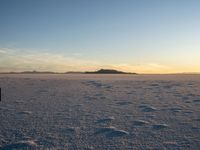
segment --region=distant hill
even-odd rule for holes
[[[92,72],[84,72],[87,74],[137,74],[135,73],[124,72],[112,69],[102,69]]]
[[[44,71],[25,71],[20,73],[24,74],[56,74],[56,72]]]

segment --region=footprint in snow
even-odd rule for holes
[[[107,137],[111,138],[115,137],[119,137],[129,135],[129,132],[122,130],[120,130],[116,128],[113,126],[108,126],[110,127],[106,127],[98,128],[96,132],[95,131],[95,135],[101,135],[102,134],[106,136]]]
[[[164,129],[168,127],[168,125],[166,124],[156,124],[152,126],[153,129],[158,130]]]
[[[141,111],[146,112],[153,112],[157,110],[155,107],[146,105],[142,105],[138,107],[142,108],[141,109]]]
[[[28,150],[28,149],[32,150],[36,150],[38,146],[36,142],[32,140],[28,140],[26,141],[21,141],[14,143],[9,144],[2,147],[1,146],[1,150],[15,150],[20,149],[18,150],[23,149],[27,149]]]
[[[78,130],[80,128],[76,127],[68,127],[67,128],[63,128],[59,129],[64,133],[69,134],[75,134]]]
[[[96,124],[97,123],[111,123],[115,118],[111,116],[112,117],[109,117],[97,120]]]
[[[193,104],[194,103],[200,104],[200,99],[197,99],[193,100]]]
[[[31,115],[33,113],[30,111],[22,111],[17,113],[20,115]]]
[[[149,124],[149,122],[144,120],[136,120],[135,122],[134,120],[134,125],[139,126],[141,126]]]
[[[181,112],[183,110],[181,108],[176,107],[168,109],[172,112]]]

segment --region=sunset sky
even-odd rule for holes
[[[89,71],[104,68],[111,68],[125,71],[141,73],[173,73],[200,72],[200,0],[0,0],[0,72],[15,71],[32,71],[30,70],[63,72],[70,71]]]

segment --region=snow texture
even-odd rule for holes
[[[31,74],[0,74],[0,86],[2,90],[2,100],[0,103],[0,149],[5,150],[32,149],[48,149],[91,150],[129,150],[133,149],[138,150],[175,150],[198,150],[200,147],[200,75],[101,75],[55,74],[41,74],[37,75]]]

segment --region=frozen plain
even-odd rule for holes
[[[198,150],[200,147],[200,75],[99,75],[77,74],[40,74],[0,74],[0,86],[2,89],[2,100],[0,103],[0,149],[4,150],[21,149],[52,149],[87,150],[130,150],[134,149],[139,150]]]

